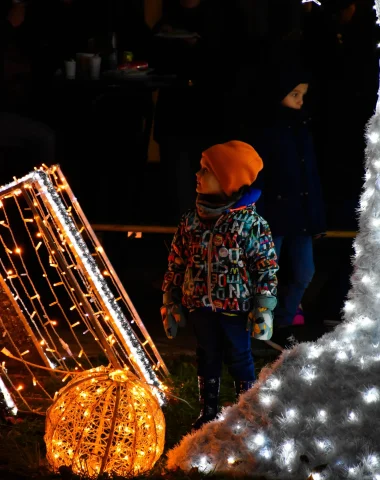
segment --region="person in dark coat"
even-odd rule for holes
[[[305,291],[312,279],[315,271],[313,256],[313,237],[319,236],[325,232],[325,218],[321,187],[310,127],[310,119],[302,108],[303,101],[308,89],[308,76],[297,69],[289,70],[276,75],[271,90],[273,108],[266,109],[267,113],[266,117],[260,116],[260,125],[250,131],[250,142],[262,157],[266,167],[262,177],[262,202],[258,204],[258,212],[267,218],[272,230],[274,242],[279,259],[280,268],[283,263],[290,264],[292,276],[286,281],[288,287],[285,296],[279,298],[279,305],[275,314],[275,324],[281,328],[304,323],[301,302]]]

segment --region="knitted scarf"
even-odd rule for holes
[[[217,220],[225,211],[234,206],[237,201],[241,198],[242,194],[243,193],[239,193],[239,195],[234,195],[229,197],[225,195],[209,195],[199,194],[197,195],[196,204],[197,213],[202,220],[210,221]]]

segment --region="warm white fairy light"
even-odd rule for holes
[[[161,385],[145,353],[137,339],[135,339],[131,329],[127,332],[128,326],[126,318],[118,305],[114,296],[104,280],[104,278],[90,252],[87,246],[83,241],[81,235],[75,226],[71,218],[67,213],[47,174],[43,171],[35,171],[30,174],[3,187],[0,187],[0,193],[19,184],[32,183],[37,183],[41,192],[42,192],[53,210],[54,214],[63,228],[66,236],[78,255],[86,271],[86,274],[90,277],[120,332],[124,340],[131,352],[133,360],[145,381],[153,387],[155,394],[158,398],[161,404],[165,402],[165,394],[161,389]]]
[[[126,332],[125,325],[127,320],[119,307],[112,293],[105,282],[101,273],[90,253],[86,245],[83,243],[80,235],[77,231],[72,229],[72,221],[69,216],[63,214],[65,209],[61,210],[57,204],[59,199],[53,197],[51,188],[48,188],[49,179],[44,172],[36,172],[36,179],[39,183],[41,189],[49,200],[60,223],[65,228],[65,233],[77,252],[87,273],[91,278],[108,310],[117,326],[130,350],[137,365],[147,383],[160,387],[160,383],[149,363],[146,357],[145,353],[140,344],[132,341],[132,331]],[[165,401],[165,395],[161,390],[155,389],[155,393],[162,405]]]

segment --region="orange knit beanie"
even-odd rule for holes
[[[227,196],[231,196],[233,193],[238,191],[242,186],[250,185],[256,180],[258,173],[263,169],[263,161],[254,148],[249,144],[239,141],[230,141],[226,143],[214,145],[203,152],[202,157],[204,167],[211,171],[220,183],[222,189]]]

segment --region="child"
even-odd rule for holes
[[[250,140],[264,160],[266,166],[264,174],[260,179],[263,195],[257,207],[259,212],[264,215],[270,225],[278,258],[288,263],[291,268],[291,275],[285,281],[287,288],[285,295],[279,295],[279,304],[275,312],[275,326],[284,327],[281,336],[285,337],[290,334],[290,326],[304,323],[301,301],[305,291],[312,279],[315,271],[313,256],[313,237],[320,236],[326,229],[320,181],[316,161],[313,143],[309,127],[309,119],[302,110],[304,99],[308,90],[308,77],[302,70],[289,68],[272,77],[276,79],[271,88],[272,108],[269,101],[266,106],[267,120],[260,116],[260,126],[251,132]]]
[[[239,141],[231,141],[224,144],[215,145],[203,152],[197,177],[197,193],[196,208],[183,215],[172,243],[168,271],[165,276],[163,285],[164,297],[161,311],[167,336],[171,338],[175,337],[178,325],[184,322],[180,305],[182,296],[182,304],[189,310],[197,341],[197,352],[199,399],[202,407],[200,415],[193,425],[193,431],[217,416],[221,370],[224,359],[234,380],[237,396],[251,387],[255,379],[254,364],[251,351],[250,338],[255,322],[262,323],[264,314],[270,315],[276,305],[277,269],[276,255],[268,224],[256,212],[255,203],[261,193],[251,186],[263,166],[261,158],[250,145]],[[257,337],[270,338],[272,332],[265,332],[264,327]]]

